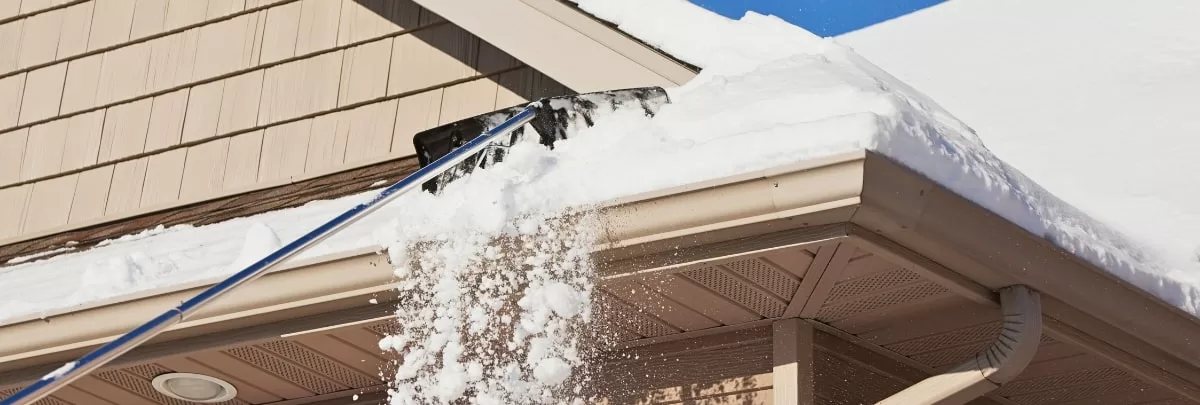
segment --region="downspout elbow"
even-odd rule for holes
[[[979,397],[1015,379],[1033,359],[1040,344],[1042,329],[1042,314],[1040,298],[1037,292],[1023,285],[1016,285],[1000,289],[1000,294],[1003,322],[997,339],[988,347],[958,366],[944,373],[930,377],[877,403],[881,405],[915,405],[920,404],[953,405],[962,404]]]

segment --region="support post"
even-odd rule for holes
[[[798,318],[789,318],[776,321],[772,326],[773,348],[773,404],[778,405],[815,405],[814,363],[814,330],[811,325]]]

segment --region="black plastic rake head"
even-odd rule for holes
[[[423,184],[423,189],[435,193],[451,182],[467,175],[474,170],[485,168],[502,160],[507,148],[526,138],[526,128],[532,127],[542,145],[552,148],[556,141],[568,138],[583,127],[590,127],[605,113],[620,110],[638,109],[648,116],[656,114],[661,106],[670,102],[666,91],[660,87],[645,87],[545,98],[536,101],[483,114],[419,132],[412,138],[420,166],[424,167],[514,116],[531,105],[535,108],[536,117],[526,126],[516,129],[509,136],[501,138],[485,149]]]

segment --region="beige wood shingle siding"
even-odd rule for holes
[[[27,14],[36,12],[51,8],[52,7],[71,2],[73,0],[14,0],[10,3],[20,3],[19,14]]]
[[[344,161],[346,151],[349,126],[349,120],[343,117],[349,116],[350,111],[341,111],[317,117],[313,120],[305,167],[306,171],[314,173],[340,166]]]
[[[391,146],[396,115],[395,111],[398,103],[394,100],[366,105],[350,111],[348,115],[344,115],[350,121],[346,141],[344,162],[348,164],[367,162],[374,158],[385,156],[391,150]]]
[[[18,123],[23,125],[55,116],[58,112],[62,94],[67,64],[60,63],[32,71],[27,75],[22,100]]]
[[[392,153],[399,155],[416,154],[412,141],[412,135],[422,130],[437,126],[440,119],[443,89],[440,88],[411,95],[397,100],[397,104],[395,124],[393,131]]]
[[[222,94],[224,87],[224,81],[216,81],[191,88],[188,99],[182,135],[183,142],[189,142],[211,137],[216,134],[216,128],[219,122]]]
[[[24,185],[22,186],[0,189],[0,238],[16,236],[20,234],[25,215],[29,195],[32,185]]]
[[[9,18],[20,14],[20,9],[21,1],[5,1],[0,3],[0,18]]]
[[[19,180],[23,165],[23,159],[28,140],[29,129],[22,129],[20,130],[4,133],[0,133],[0,182],[7,183],[12,183]]]
[[[340,15],[341,19],[338,31],[338,45],[343,45],[372,38],[383,35],[416,28],[420,25],[420,7],[414,3],[407,1],[375,0],[360,0],[357,5],[342,8]]]
[[[336,45],[338,28],[341,11],[344,5],[351,7],[360,7],[351,1],[301,0],[302,4],[295,47],[296,54],[303,54],[323,49],[331,48]]]
[[[68,63],[67,75],[65,80],[60,112],[65,113],[73,113],[90,108],[96,104],[97,92],[101,85],[100,77],[104,61],[104,54],[98,54],[83,58],[72,60]]]
[[[152,104],[152,100],[144,99],[137,102],[123,105],[108,109],[104,123],[98,157],[98,161],[109,161],[119,157],[134,155],[143,152],[146,142]]]
[[[176,149],[149,157],[148,166],[138,207],[150,207],[174,201],[178,199],[187,151],[186,149]]]
[[[164,31],[168,0],[137,0],[133,14],[129,38],[140,38],[158,33]]]
[[[40,177],[59,172],[64,154],[68,129],[69,120],[56,120],[29,128],[29,135],[24,152],[24,156],[29,156],[29,159],[23,159],[21,171],[21,179],[25,180]]]
[[[344,53],[342,64],[337,106],[343,106],[384,96],[387,88],[389,66],[392,54],[392,38],[387,38],[348,49]]]
[[[104,211],[105,215],[117,214],[134,211],[139,207],[149,158],[141,158],[115,164],[109,191],[109,196]]]
[[[33,214],[22,204],[18,223],[34,222],[8,235],[47,230],[225,195],[412,154],[412,134],[442,123],[512,105],[542,94],[561,94],[569,91],[481,40],[406,0],[283,0],[261,1],[93,0],[54,10],[62,19],[54,53],[41,67],[0,76],[1,102],[14,106],[0,112],[0,142],[16,145],[1,152],[0,191],[28,186],[26,201],[36,188],[42,197],[52,189],[65,201]],[[19,46],[13,51],[11,73],[21,55]],[[102,11],[92,9],[109,5],[115,9]],[[124,26],[127,35],[113,33]]]
[[[0,127],[10,127],[17,124],[25,85],[26,74],[20,74],[0,79]]]
[[[21,43],[22,31],[26,20],[15,20],[0,25],[0,72],[8,72],[17,68],[19,52]]]
[[[67,139],[64,147],[60,170],[67,171],[78,169],[97,163],[102,137],[106,111],[101,110],[65,118],[67,125]]]
[[[216,134],[224,134],[253,127],[256,125],[259,110],[260,98],[264,81],[264,70],[258,70],[240,75],[225,80],[222,95],[216,130]]]
[[[269,63],[292,57],[295,53],[302,6],[302,2],[293,2],[267,10],[264,30],[261,45],[259,62],[264,63]]]
[[[95,4],[92,0],[65,8],[62,26],[62,30],[59,35],[59,43],[56,49],[56,58],[60,60],[69,57],[81,54],[86,51],[92,24]]]
[[[43,64],[54,60],[56,56],[64,21],[67,11],[63,9],[58,9],[32,16],[27,20],[21,39],[17,67],[24,68]]]
[[[200,30],[195,28],[183,32],[162,37],[149,41],[149,45],[151,49],[150,57],[147,67],[146,83],[145,87],[149,91],[159,91],[189,83],[195,67]]]
[[[26,213],[22,232],[35,232],[46,229],[67,224],[72,199],[79,177],[78,175],[70,175],[52,179],[34,184]]]
[[[243,11],[245,7],[245,0],[208,0],[208,6],[206,10],[206,18],[211,19],[216,18]]]
[[[99,82],[95,98],[95,103],[100,105],[127,100],[145,93],[146,87],[146,80],[151,52],[150,43],[140,43],[124,47],[105,53],[100,71]]]
[[[342,51],[338,51],[276,66],[266,70],[259,109],[258,124],[267,124],[336,107],[337,95],[342,63]]]
[[[180,194],[181,198],[188,199],[200,198],[213,194],[221,189],[223,182],[225,168],[229,150],[230,138],[224,138],[187,148],[187,158],[183,175]]]
[[[253,14],[245,14],[228,20],[200,27],[191,81],[202,80],[233,72],[256,64],[251,59],[253,54],[258,18]]]
[[[164,29],[171,30],[203,22],[205,18],[208,5],[208,0],[197,1],[193,0],[168,0],[164,23]]]
[[[130,39],[130,32],[132,25],[137,0],[93,0],[94,4],[91,29],[88,36],[87,50],[90,51],[111,46],[117,45]]]
[[[75,191],[69,215],[68,223],[78,223],[102,217],[107,204],[115,167],[114,165],[108,165],[82,172]]]
[[[306,119],[268,128],[264,133],[261,150],[260,164],[257,177],[258,181],[269,181],[288,178],[302,174],[304,170],[312,124],[312,119]]]
[[[476,60],[478,40],[461,28],[451,25],[440,25],[416,32],[412,35],[403,35],[396,38],[393,44],[392,61],[388,83],[388,94],[395,94],[412,91],[465,78],[475,74],[473,67]]]
[[[225,189],[235,190],[251,186],[258,181],[260,163],[265,131],[259,130],[230,137],[229,152],[222,184]]]
[[[158,96],[153,99],[145,146],[145,150],[152,151],[167,148],[179,144],[181,140],[183,125],[188,102],[189,89],[184,89]]]

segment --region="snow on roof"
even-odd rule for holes
[[[891,149],[884,144],[871,147],[1032,232],[1196,316],[1200,316],[1200,216],[1200,189],[1189,182],[1192,173],[1200,173],[1200,162],[1186,145],[1200,132],[1200,116],[1193,111],[1200,102],[1200,30],[1193,29],[1200,3],[1187,0],[1098,3],[1086,0],[1037,3],[955,0],[843,36],[834,43],[848,43],[878,65],[860,60],[860,67],[929,107],[928,112],[944,123],[955,120],[928,98],[874,66],[882,66],[961,112],[980,133],[960,129],[954,148],[934,140],[924,153]],[[621,30],[705,70],[697,82],[755,65],[757,57],[787,56],[813,35],[778,18],[749,12],[737,22],[705,11],[683,0],[571,0],[587,12],[618,25]],[[662,16],[686,16],[669,25]],[[735,56],[753,56],[740,62],[726,60]],[[1008,162],[1034,175],[1035,182]],[[840,53],[859,54],[831,44]]]
[[[671,92],[674,101],[651,120],[636,113],[608,115],[550,151],[533,142],[517,145],[503,164],[451,184],[440,197],[422,193],[406,195],[304,255],[308,257],[370,246],[404,246],[405,242],[429,238],[472,237],[508,229],[526,212],[549,213],[569,207],[594,204],[619,197],[865,149],[881,152],[1031,231],[1194,314],[1200,313],[1195,286],[1134,243],[1066,204],[993,155],[968,128],[929,99],[833,41],[820,38],[776,18],[752,14],[734,22],[680,0],[584,0],[578,6],[681,58],[705,68],[695,80]],[[231,265],[297,236],[370,195],[366,193],[199,227],[172,227],[144,237],[118,241],[84,252],[70,253],[0,269],[0,323],[74,308],[152,288],[163,288],[231,273]]]
[[[1200,2],[1189,0],[1161,0],[1146,2],[1100,2],[1085,0],[1063,0],[1048,2],[1001,2],[985,0],[954,0],[837,38],[868,59],[931,96],[974,127],[994,153],[1067,202],[1147,246],[1163,261],[1156,266],[1147,263],[1122,276],[1196,314],[1196,287],[1200,282],[1200,182],[1194,178],[1200,169],[1195,147],[1200,131],[1200,32],[1195,23],[1200,14]]]

